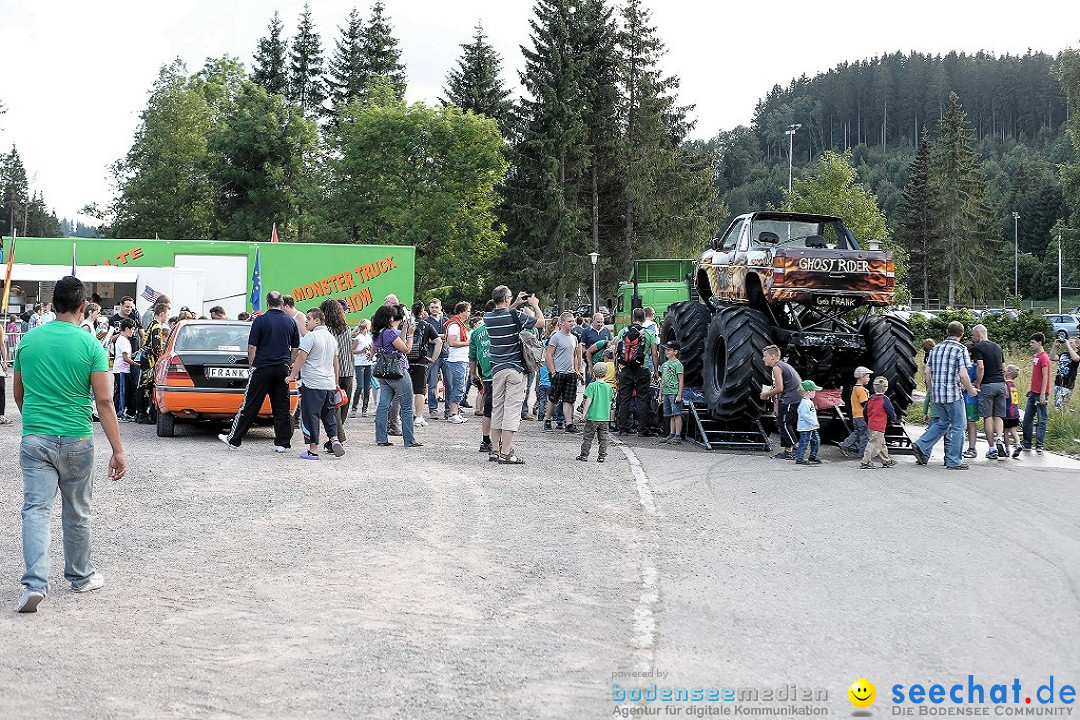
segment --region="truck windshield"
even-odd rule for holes
[[[188,325],[180,328],[175,345],[175,351],[202,352],[226,351],[231,352],[246,351],[250,329],[250,325],[214,324]]]
[[[768,245],[772,242],[762,242],[762,235],[769,232],[779,239],[777,245],[785,247],[817,247],[837,249],[853,249],[837,223],[829,222],[815,222],[784,220],[765,220],[754,221],[750,238],[758,245]],[[771,235],[765,235],[771,241]]]

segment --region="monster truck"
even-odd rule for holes
[[[840,217],[767,211],[739,216],[699,259],[694,278],[694,299],[669,306],[661,330],[662,341],[677,340],[681,343],[686,385],[701,386],[712,416],[720,421],[759,416],[767,409],[759,397],[763,385],[771,384],[771,375],[762,358],[762,348],[776,343],[785,357],[804,379],[812,379],[826,389],[842,389],[845,402],[849,396],[855,368],[863,364],[890,381],[889,396],[901,415],[910,404],[915,387],[916,353],[912,334],[902,319],[879,311],[891,304],[894,296],[894,262],[890,252],[862,248]]]

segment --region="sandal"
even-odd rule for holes
[[[488,460],[491,462],[495,462],[499,461],[500,457],[500,453],[492,450],[489,454]]]
[[[520,458],[512,451],[512,452],[506,455],[500,455],[498,460],[499,464],[509,464],[520,465],[525,464],[524,460]]]

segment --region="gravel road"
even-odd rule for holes
[[[459,427],[436,421],[420,433],[424,449],[375,448],[372,419],[356,418],[344,458],[312,462],[271,452],[272,432],[257,428],[239,451],[229,452],[210,431],[186,430],[173,439],[158,439],[150,426],[123,425],[130,475],[115,484],[100,479],[95,487],[94,558],[107,586],[86,596],[73,594],[63,581],[58,511],[53,532],[53,593],[33,616],[0,610],[0,717],[98,718],[489,717],[496,718],[593,716],[610,712],[607,682],[615,668],[632,664],[634,612],[640,593],[644,538],[638,496],[617,451],[606,465],[573,461],[577,439],[523,422],[520,449],[528,464],[515,468],[490,463],[478,452],[479,418]],[[1,461],[5,484],[0,500],[0,587],[8,587],[12,611],[22,570],[19,514],[21,496],[16,423],[5,428],[11,450]],[[103,470],[109,446],[98,430],[98,466]]]

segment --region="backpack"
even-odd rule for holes
[[[428,339],[430,335],[429,328],[432,326],[421,319],[417,325],[412,346],[407,356],[410,363],[416,362],[420,362],[422,358],[426,358],[429,344]]]
[[[644,366],[646,340],[645,333],[639,325],[633,324],[628,327],[619,341],[616,356],[620,364],[628,365],[634,367],[640,367]]]
[[[538,336],[531,331],[523,328],[516,311],[511,309],[510,313],[518,333],[518,338],[521,348],[524,367],[527,373],[533,373],[544,363],[545,353],[545,346]]]

